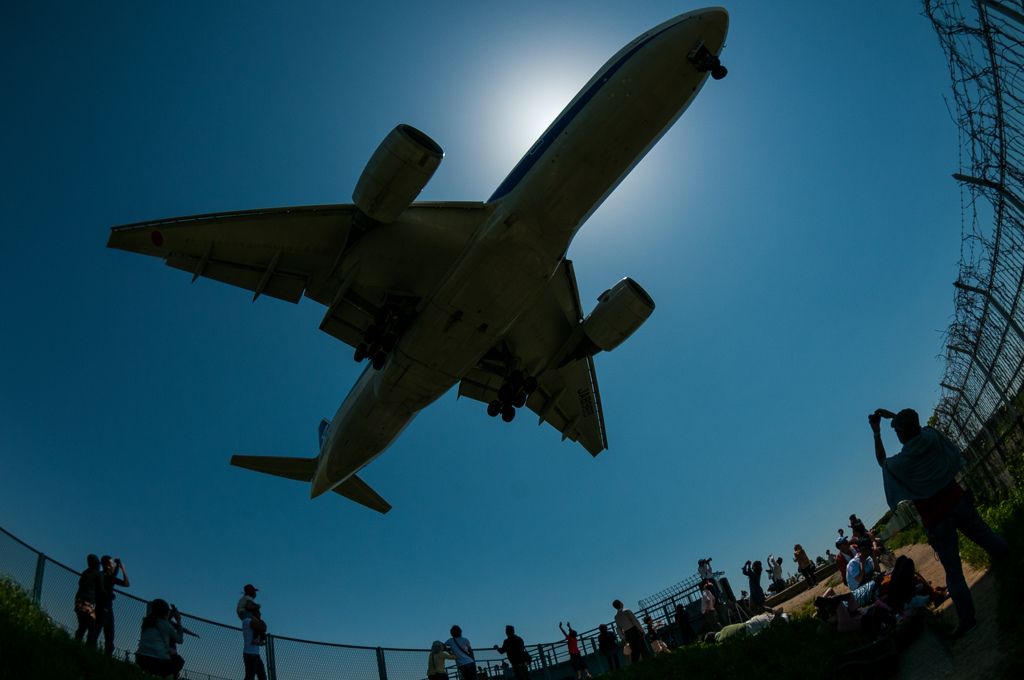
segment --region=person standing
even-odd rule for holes
[[[266,680],[266,670],[260,654],[260,646],[253,641],[266,633],[267,625],[259,618],[251,617],[242,620],[241,628],[243,637],[243,648],[244,680]]]
[[[559,621],[559,627],[566,641],[570,659],[571,666],[575,672],[577,679],[584,677],[590,678],[591,675],[579,648],[577,632],[572,628],[570,623],[567,621],[569,627],[568,632],[562,627],[562,623]],[[580,675],[585,672],[585,676]]]
[[[495,645],[494,649],[498,652],[506,655],[514,673],[516,680],[529,680],[529,665],[531,661],[531,657],[525,648],[525,644],[521,637],[515,634],[514,626],[510,625],[506,625],[505,630],[506,634],[506,638],[501,647]]]
[[[97,630],[104,633],[104,649],[108,655],[113,654],[115,628],[114,624],[113,601],[116,597],[114,586],[129,588],[129,581],[124,565],[118,557],[113,559],[108,555],[104,555],[101,559],[102,574],[98,581],[96,593],[96,622]],[[119,570],[123,578],[118,577]]]
[[[799,572],[804,576],[808,583],[808,588],[816,585],[816,581],[814,577],[815,567],[800,544],[795,544],[794,549],[794,556],[793,561],[797,563]]]
[[[680,604],[676,604],[675,609],[675,622],[679,629],[681,638],[680,645],[686,645],[696,640],[696,635],[692,627],[689,614],[686,611],[684,606]]]
[[[715,609],[716,605],[716,599],[709,584],[705,584],[702,595],[701,610],[706,620],[711,631],[718,632],[721,628]]]
[[[456,657],[456,663],[462,680],[476,680],[477,672],[475,666],[474,654],[469,640],[463,637],[461,628],[457,625],[453,625],[450,630],[451,637],[447,640],[446,644]]]
[[[768,556],[769,573],[769,577],[775,586],[775,593],[777,594],[785,590],[785,582],[783,579],[783,571],[782,567],[783,561],[783,557],[775,558],[773,553]]]
[[[761,613],[766,610],[764,605],[766,598],[760,583],[760,579],[762,571],[762,566],[760,561],[755,561],[752,563],[748,560],[742,568],[742,573],[748,577],[748,586],[750,589],[749,602],[752,615]]]
[[[614,632],[610,631],[606,624],[600,624],[597,639],[599,652],[603,655],[607,663],[609,670],[618,670],[620,667],[619,654],[619,642]]]
[[[96,600],[102,574],[100,567],[100,558],[91,553],[87,558],[87,568],[80,576],[74,602],[74,609],[78,622],[75,638],[79,643],[86,634],[87,644],[94,646],[98,637],[98,631],[96,617]]]
[[[958,622],[950,635],[953,640],[971,632],[977,625],[973,600],[963,574],[959,551],[958,530],[985,550],[994,564],[1004,568],[1010,561],[1011,551],[1006,542],[988,526],[975,509],[972,496],[954,478],[966,464],[959,449],[948,438],[932,427],[921,427],[917,413],[911,409],[903,409],[898,414],[881,408],[867,417],[873,433],[876,461],[882,469],[883,482],[887,503],[894,513],[901,501],[912,500],[920,515],[923,527],[928,531],[931,543],[945,571],[948,591],[957,612]],[[881,418],[890,419],[902,448],[899,454],[887,458],[880,430]]]
[[[632,611],[624,606],[622,602],[617,599],[613,601],[613,606],[616,610],[614,621],[620,637],[624,639],[630,648],[630,663],[645,658],[649,659],[651,655],[646,642],[643,628],[640,622]]]
[[[447,672],[445,668],[445,660],[456,660],[455,656],[446,652],[443,643],[435,640],[432,644],[428,660],[427,680],[447,680]]]

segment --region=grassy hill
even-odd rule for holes
[[[63,630],[53,625],[45,614],[36,607],[26,591],[6,577],[0,577],[0,680],[153,680],[153,676],[145,673],[132,664],[110,658],[103,653],[77,642]]]

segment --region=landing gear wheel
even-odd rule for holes
[[[501,414],[502,420],[507,423],[512,421],[515,417],[516,413],[516,409],[510,404],[506,404],[502,407]]]
[[[501,413],[502,409],[502,403],[497,400],[493,400],[488,404],[487,409],[487,414],[491,417],[496,417]]]
[[[524,379],[522,389],[526,394],[530,394],[536,390],[538,386],[538,382],[536,378],[531,376]]]
[[[501,386],[498,391],[498,398],[501,402],[508,403],[512,401],[515,396],[515,392],[512,387],[506,383]]]
[[[711,75],[714,80],[720,80],[724,78],[728,74],[727,68],[719,64],[711,69]]]
[[[387,359],[387,355],[383,351],[379,351],[373,355],[372,360],[373,369],[378,370],[382,369]]]
[[[511,372],[508,379],[508,383],[514,390],[520,388],[523,384],[525,376],[523,371],[519,370]]]
[[[525,404],[527,400],[527,395],[523,392],[519,392],[516,396],[511,403],[515,408],[522,408]]]
[[[382,341],[382,348],[385,352],[390,353],[394,349],[398,341],[398,335],[394,333],[390,333],[384,337]]]
[[[368,356],[368,346],[364,343],[360,343],[356,348],[354,354],[354,360],[358,363],[360,362]]]

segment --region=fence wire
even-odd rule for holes
[[[429,650],[355,646],[303,640],[268,634],[268,640],[261,652],[270,680],[334,680],[342,676],[347,680],[425,680]],[[77,627],[77,618],[72,609],[80,572],[45,556],[0,527],[0,573],[25,588],[55,625],[73,635]],[[186,635],[177,650],[186,663],[179,677],[183,680],[227,680],[243,676],[241,628],[191,616],[183,612],[182,625],[195,635]],[[114,655],[132,662],[148,601],[116,588],[113,606],[115,623]],[[530,669],[533,680],[570,680],[575,676],[570,667],[566,642],[561,641],[528,646],[533,659]],[[511,669],[504,664],[505,658],[494,650],[474,650],[478,669],[490,680],[511,680]],[[596,629],[581,635],[580,648],[593,674],[608,670],[603,655],[597,654]],[[458,680],[458,669],[451,665],[447,668],[449,679]]]

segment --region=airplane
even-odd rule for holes
[[[112,227],[107,247],[163,258],[167,266],[254,291],[253,300],[265,295],[297,303],[303,295],[327,307],[319,328],[354,348],[354,360],[368,363],[331,421],[320,423],[321,448],[316,458],[233,455],[231,465],[310,483],[312,499],[330,490],[383,514],[392,506],[356,475],[398,438],[417,414],[458,384],[457,395],[485,403],[487,415],[510,422],[523,406],[596,457],[608,444],[593,356],[614,349],[632,335],[654,311],[654,301],[640,285],[626,277],[601,294],[591,313],[584,317],[573,266],[565,254],[576,232],[690,105],[709,77],[718,80],[728,73],[720,60],[730,17],[724,8],[714,7],[683,13],[644,32],[610,58],[564,109],[485,202],[416,202],[444,156],[442,148],[423,132],[402,123],[389,132],[372,155],[357,182],[350,203],[203,214]]]

